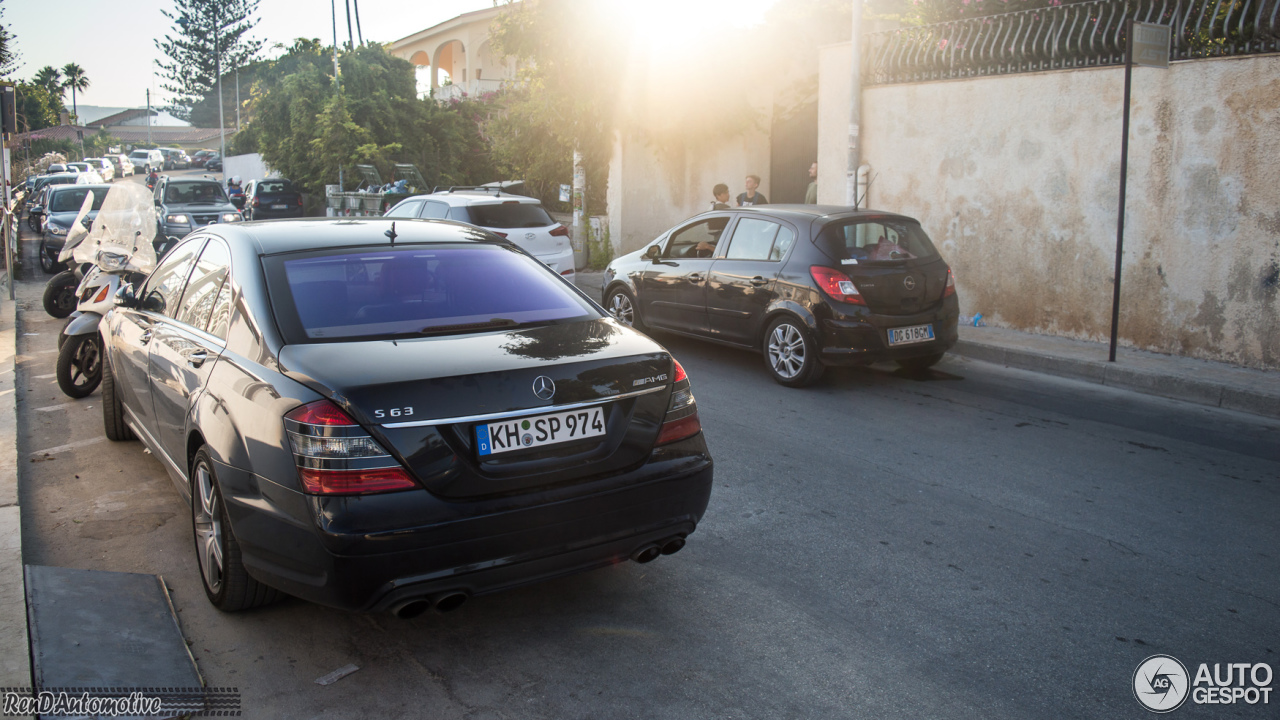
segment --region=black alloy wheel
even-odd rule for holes
[[[244,567],[240,548],[232,532],[208,446],[203,446],[193,459],[191,469],[192,513],[195,548],[206,596],[215,607],[226,612],[234,612],[270,603],[280,598],[280,592],[251,578]]]
[[[46,285],[43,295],[43,307],[50,316],[61,319],[68,317],[73,313],[77,305],[76,289],[80,283],[73,270],[65,270],[52,278]]]
[[[804,387],[817,381],[825,369],[818,357],[818,349],[812,335],[802,322],[791,316],[784,315],[774,320],[768,327],[762,341],[765,365],[776,382],[788,387]]]
[[[613,288],[606,299],[606,308],[610,315],[623,324],[634,329],[644,331],[644,326],[640,320],[634,296],[627,290],[623,288]]]
[[[39,263],[43,272],[47,274],[53,274],[58,271],[60,263],[56,262],[49,254],[46,242],[43,238],[40,241],[38,250],[39,254]]]
[[[100,384],[102,377],[102,352],[101,337],[96,331],[69,337],[59,350],[56,371],[57,384],[67,396],[74,398],[83,398],[92,393]]]

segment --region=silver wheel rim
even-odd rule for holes
[[[792,325],[783,323],[776,327],[771,334],[768,347],[768,355],[771,368],[781,377],[785,379],[792,379],[800,373],[804,366],[806,358],[806,350],[803,337],[798,329]]]
[[[221,589],[223,563],[221,539],[221,526],[218,499],[214,491],[213,477],[206,464],[202,462],[195,468],[196,494],[195,533],[196,537],[197,553],[205,583],[210,592],[215,594]]]
[[[610,300],[609,311],[612,316],[619,321],[628,326],[634,326],[634,308],[630,299],[626,294],[620,292],[614,294]]]

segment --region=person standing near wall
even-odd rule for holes
[[[740,193],[737,197],[738,206],[745,207],[768,204],[767,200],[763,194],[756,192],[762,179],[757,175],[748,175],[745,180],[746,192]]]
[[[711,210],[726,210],[730,209],[729,203],[729,190],[727,185],[723,183],[719,183],[713,187],[713,192],[714,200],[711,206]]]
[[[808,186],[804,201],[805,204],[817,204],[817,184],[816,180],[817,174],[817,162],[815,161],[811,166],[809,170],[809,176],[811,181]]]

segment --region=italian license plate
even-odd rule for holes
[[[524,418],[476,426],[477,444],[479,455],[483,456],[562,443],[587,438],[604,435],[606,431],[601,407]]]
[[[273,204],[270,209],[277,210],[285,210],[289,207],[285,204]]]
[[[933,329],[931,324],[917,326],[892,329],[888,331],[888,341],[891,346],[917,343],[930,341],[935,339]]]

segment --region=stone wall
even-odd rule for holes
[[[1109,336],[1119,182],[1123,68],[1101,68],[865,88],[863,100],[863,161],[873,166],[870,206],[918,217],[955,270],[963,314],[981,313],[993,324],[1036,332],[1097,340]],[[1169,70],[1134,69],[1120,338],[1128,346],[1272,369],[1280,366],[1280,69],[1280,55],[1175,62]],[[847,125],[849,53],[847,44],[822,48],[819,104],[820,202],[841,202]]]

